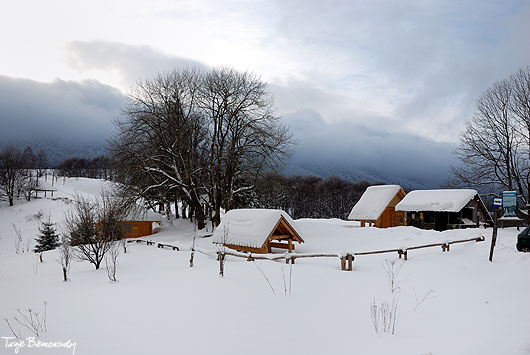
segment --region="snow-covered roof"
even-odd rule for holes
[[[154,212],[150,210],[140,209],[142,210],[131,212],[126,216],[125,221],[160,221],[164,218],[161,214]]]
[[[240,246],[259,248],[262,246],[282,216],[297,234],[300,235],[296,228],[296,222],[285,212],[281,210],[265,209],[234,209],[226,213],[220,224],[215,231],[213,239],[214,243],[229,244]]]
[[[409,192],[396,206],[396,211],[424,211],[447,212],[458,212],[471,200],[477,195],[477,191],[472,189],[441,189],[437,190],[417,190]]]
[[[377,220],[390,202],[395,196],[400,191],[401,187],[397,185],[382,185],[378,186],[369,186],[351,211],[348,217],[349,220]]]

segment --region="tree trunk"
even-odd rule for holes
[[[220,270],[219,275],[224,277],[224,262],[225,254],[223,253],[219,253],[218,258],[219,258],[220,266]]]
[[[190,221],[192,221],[192,212],[194,212],[196,221],[197,227],[200,231],[206,227],[205,219],[205,215],[202,207],[199,202],[197,202],[195,208],[191,207],[190,217]]]
[[[175,196],[174,202],[175,210],[175,219],[179,219],[180,218],[179,213],[178,204],[178,200]]]
[[[186,204],[183,200],[182,202],[181,211],[181,215],[183,219],[186,219],[187,218],[186,209],[187,209]]]
[[[66,268],[63,267],[62,269],[63,271],[63,278],[66,283],[67,280],[67,272]]]

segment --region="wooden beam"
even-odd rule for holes
[[[292,244],[292,240],[290,240],[290,244],[275,242],[269,242],[269,247],[279,248],[283,249],[287,249],[290,250],[290,249],[294,250],[294,245]]]
[[[279,240],[292,239],[292,236],[290,235],[273,235],[271,239],[274,240]]]

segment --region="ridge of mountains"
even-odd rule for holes
[[[439,188],[442,181],[430,180],[425,180],[403,176],[398,173],[391,174],[371,168],[350,166],[341,167],[333,166],[327,166],[319,164],[295,164],[288,164],[285,170],[285,174],[289,176],[315,176],[323,178],[334,176],[354,182],[363,180],[375,183],[383,182],[387,184],[393,184],[400,185],[404,190],[427,189]]]
[[[438,188],[444,177],[439,180],[431,178],[405,176],[402,172],[398,171],[386,172],[382,170],[369,167],[355,166],[355,164],[340,166],[336,163],[328,162],[310,162],[291,159],[287,163],[283,173],[288,176],[315,176],[323,178],[333,176],[354,182],[363,180],[375,183],[382,182],[389,184],[396,184],[402,186],[405,190]],[[85,158],[90,159],[108,153],[105,142],[87,143],[63,141],[59,140],[33,140],[29,141],[19,140],[13,140],[2,146],[12,145],[23,149],[28,146],[36,153],[41,149],[47,151],[50,166],[56,166],[66,159],[72,157]]]

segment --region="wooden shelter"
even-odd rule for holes
[[[396,205],[396,210],[405,212],[405,225],[409,225],[424,229],[432,229],[440,231],[451,229],[456,229],[472,227],[477,227],[481,224],[492,223],[492,219],[483,202],[476,190],[468,189],[442,189],[438,190],[417,190],[409,192],[404,199]]]
[[[404,212],[396,211],[395,207],[406,195],[403,189],[397,185],[378,185],[368,187],[357,203],[353,208],[348,216],[348,220],[360,221],[362,227],[369,226],[374,226],[380,228],[385,228],[403,225]]]
[[[159,231],[155,228],[153,228],[153,223],[160,223],[162,216],[159,214],[151,212],[146,212],[142,215],[133,214],[127,217],[126,220],[120,222],[122,226],[123,236],[125,238],[136,238],[150,235]]]
[[[286,212],[280,210],[260,209],[238,209],[227,212],[214,234],[214,243],[221,244],[227,247],[238,251],[264,254],[272,252],[272,248],[279,248],[294,251],[295,247],[294,242],[303,243],[304,241],[296,229],[296,224]]]

